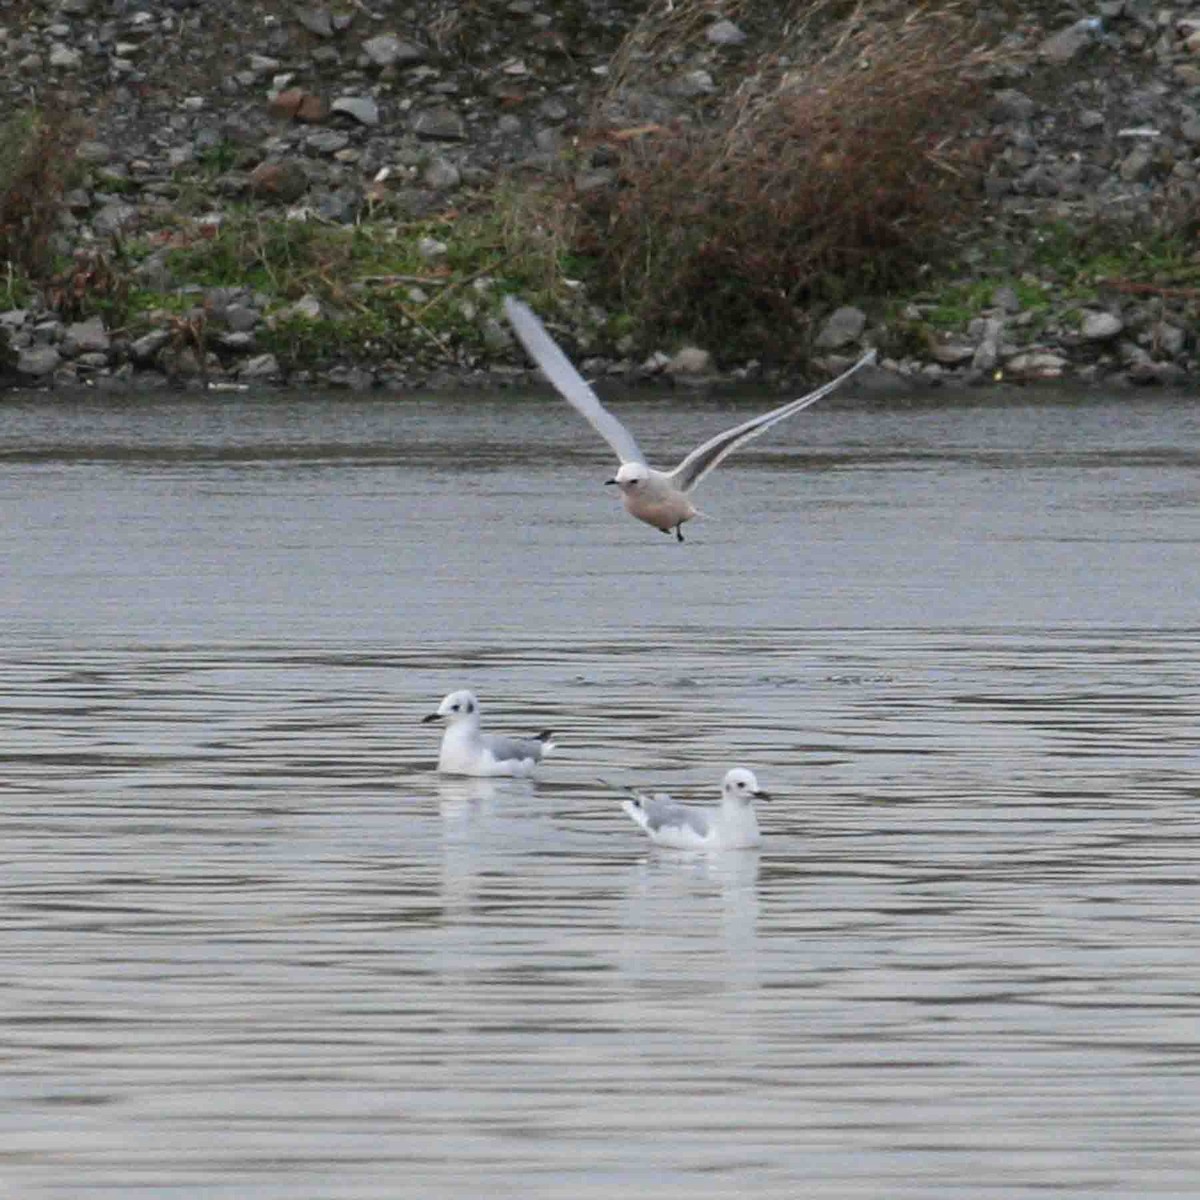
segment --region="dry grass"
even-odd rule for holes
[[[878,292],[908,281],[935,252],[978,193],[987,148],[968,134],[983,93],[981,74],[996,58],[965,7],[863,0],[854,4],[823,0],[795,5],[782,19],[775,51],[759,61],[708,122],[608,140],[619,161],[619,186],[582,199],[591,252],[600,257],[615,298],[653,335],[687,333],[739,351],[790,357],[802,350],[807,306]],[[678,0],[670,15],[685,40],[694,39],[704,4]],[[630,37],[659,49],[672,32],[643,23]],[[619,77],[627,84],[632,61],[649,61],[641,49],[619,61]]]
[[[80,121],[63,113],[51,109],[14,113],[0,127],[0,263],[29,277],[43,277],[54,260],[52,238],[61,215],[63,195],[73,176],[76,148],[84,135]]]

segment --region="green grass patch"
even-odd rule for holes
[[[994,297],[998,288],[1011,287],[1018,297],[1021,311],[1043,312],[1049,309],[1050,302],[1045,291],[1038,283],[1027,278],[1017,279],[996,276],[964,283],[953,284],[937,292],[928,292],[914,298],[915,302],[929,305],[925,318],[929,325],[939,330],[947,330],[961,328],[986,311],[995,307]]]
[[[316,320],[282,311],[267,338],[273,351],[290,363],[316,364],[347,353],[370,359],[423,350],[443,356],[482,347],[481,316],[498,306],[499,296],[511,290],[547,307],[568,290],[563,281],[585,265],[571,256],[556,223],[560,211],[555,202],[531,192],[502,189],[425,220],[396,222],[381,219],[355,225],[293,220],[247,206],[229,209],[218,227],[189,221],[157,234],[168,241],[165,265],[177,283],[211,287],[247,287],[268,297],[268,311],[280,312],[303,297],[316,297],[323,313]]]
[[[19,309],[28,307],[37,295],[37,289],[33,284],[25,271],[9,259],[0,270],[0,310]]]
[[[1166,287],[1193,287],[1200,283],[1200,267],[1194,241],[1181,230],[1166,225],[1135,227],[1125,224],[1099,222],[1081,228],[1058,222],[1034,230],[1027,242],[1029,263],[1041,276],[1055,283],[1066,297],[1085,301],[1097,299],[1104,284],[1122,283]]]

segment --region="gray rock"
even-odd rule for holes
[[[362,206],[362,196],[356,189],[349,188],[322,193],[316,198],[315,207],[320,216],[326,220],[350,225],[356,218]]]
[[[716,85],[711,73],[702,69],[695,69],[684,73],[669,84],[669,89],[674,95],[685,98],[692,98],[712,94],[717,90]]]
[[[1125,365],[1135,365],[1143,363],[1149,363],[1153,360],[1148,350],[1130,340],[1122,339],[1117,344],[1116,348],[1118,356]]]
[[[574,188],[577,193],[582,194],[602,190],[611,186],[616,182],[617,174],[615,170],[610,168],[600,168],[577,172],[573,179]]]
[[[866,327],[866,314],[861,310],[852,306],[839,307],[828,319],[815,340],[815,346],[822,350],[832,350],[841,348],[859,340]]]
[[[379,124],[380,117],[378,105],[372,98],[364,96],[342,96],[334,99],[330,106],[332,112],[348,115],[362,125],[372,127]]]
[[[328,38],[333,36],[334,28],[332,17],[328,9],[321,7],[303,7],[296,11],[296,16],[301,25],[310,32],[320,37]]]
[[[1100,32],[1100,21],[1096,18],[1083,18],[1060,30],[1046,39],[1039,48],[1039,53],[1046,61],[1057,64],[1064,64],[1074,59],[1089,47],[1095,43]]]
[[[131,342],[128,348],[131,358],[140,365],[147,365],[153,362],[162,349],[170,339],[170,334],[165,330],[152,330]]]
[[[417,137],[428,140],[462,141],[467,135],[464,121],[457,111],[446,105],[441,105],[421,110],[413,116],[411,126]]]
[[[387,67],[395,65],[405,65],[421,61],[427,56],[423,49],[392,34],[382,34],[368,39],[361,44],[363,52],[371,63],[379,67]]]
[[[79,51],[56,42],[49,51],[48,64],[51,69],[71,70],[76,69],[82,64],[82,55]]]
[[[1158,321],[1151,329],[1151,334],[1153,341],[1158,347],[1162,353],[1172,358],[1177,357],[1183,353],[1187,342],[1187,335],[1184,329],[1165,321]]]
[[[747,35],[736,25],[728,19],[720,19],[709,26],[705,33],[706,40],[712,44],[722,46],[737,45],[746,41]]]
[[[482,339],[486,348],[494,353],[506,350],[511,344],[511,338],[507,331],[495,317],[488,317],[483,322],[481,328]]]
[[[111,340],[100,317],[92,317],[85,321],[68,325],[65,330],[63,340],[63,352],[70,356],[94,352],[106,352],[110,349]]]
[[[92,5],[92,0],[60,0],[59,6],[59,11],[63,14],[77,16],[85,16],[90,13]]]
[[[461,182],[461,173],[456,165],[445,158],[440,156],[435,156],[430,161],[422,174],[422,179],[426,185],[437,190],[451,190],[458,187]]]
[[[96,140],[88,140],[81,143],[76,150],[76,158],[90,165],[101,165],[109,163],[113,156],[113,151],[107,143]]]
[[[1180,383],[1187,377],[1182,367],[1174,363],[1139,360],[1129,366],[1126,376],[1130,382],[1141,385],[1172,385]]]
[[[991,110],[992,119],[999,121],[1025,121],[1032,117],[1037,107],[1035,102],[1028,96],[1018,90],[1009,88],[998,91],[992,99]]]
[[[261,322],[261,315],[256,309],[244,304],[235,303],[227,305],[222,314],[225,325],[232,332],[250,332]]]
[[[110,236],[131,228],[137,224],[139,219],[139,211],[136,206],[120,201],[108,201],[92,220],[93,229],[102,236]]]
[[[319,298],[311,294],[307,294],[277,314],[282,318],[299,318],[309,320],[319,320],[323,315],[323,310]]]
[[[550,96],[538,106],[538,114],[546,120],[557,123],[566,120],[570,114],[570,110],[560,97]]]
[[[1013,378],[1024,380],[1055,379],[1060,378],[1068,364],[1068,360],[1064,357],[1049,351],[1040,350],[1021,352],[1007,360],[1005,364],[1005,373]]]
[[[368,371],[360,367],[348,365],[341,365],[331,368],[326,374],[326,381],[330,386],[346,388],[355,391],[365,391],[372,387],[374,382],[373,375]]]
[[[983,320],[983,329],[971,360],[972,369],[988,373],[994,370],[1000,358],[1000,349],[1005,323],[1002,317],[990,317]]]
[[[33,328],[34,340],[47,344],[61,342],[64,328],[63,323],[54,316],[46,316],[37,320]]]
[[[242,379],[271,380],[280,377],[281,373],[278,362],[274,354],[264,353],[250,358],[239,367],[238,376]]]
[[[70,211],[77,215],[87,212],[91,207],[91,197],[84,188],[73,188],[64,193],[63,201]]]
[[[219,348],[235,353],[247,353],[255,348],[255,336],[253,332],[245,331],[231,331],[217,335],[216,342]]]
[[[1014,313],[1019,312],[1022,306],[1019,296],[1013,287],[1006,285],[1002,285],[994,289],[991,298],[992,306],[1008,313]]]
[[[55,347],[47,345],[37,345],[19,351],[16,368],[20,374],[32,377],[41,377],[52,374],[62,361],[61,356]]]
[[[18,329],[26,323],[29,315],[29,309],[11,309],[0,314],[0,328],[11,329]]]
[[[682,348],[667,362],[664,369],[669,375],[690,376],[700,376],[712,373],[712,361],[709,352],[699,347],[689,345]]]
[[[1095,310],[1086,312],[1083,318],[1080,329],[1081,335],[1086,341],[1097,342],[1108,341],[1118,336],[1124,329],[1124,324],[1120,317],[1108,312]]]
[[[348,134],[339,130],[327,129],[320,129],[309,133],[306,139],[306,144],[311,150],[322,154],[331,155],[347,147],[351,141]]]
[[[1126,182],[1144,182],[1153,176],[1154,170],[1155,157],[1153,151],[1147,146],[1138,146],[1129,153],[1121,162],[1118,171],[1120,178]]]
[[[930,346],[931,357],[937,362],[945,366],[958,366],[973,359],[977,348],[971,344],[952,337],[935,339]]]
[[[1180,129],[1180,136],[1186,141],[1192,144],[1200,143],[1200,114],[1193,114],[1185,119],[1181,124]]]

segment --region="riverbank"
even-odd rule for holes
[[[599,209],[611,224],[632,179],[628,148],[706,126],[757,76],[778,29],[749,2],[714,11],[680,3],[672,26],[633,3],[441,5],[421,16],[377,9],[176,0],[153,13],[123,2],[18,3],[3,13],[0,58],[12,102],[33,100],[38,121],[92,111],[74,142],[50,242],[54,267],[0,279],[0,372],[15,386],[195,387],[275,384],[402,388],[509,382],[528,368],[496,313],[504,290],[527,294],[590,374],[621,378],[786,383],[824,374],[873,344],[887,370],[914,383],[1062,380],[1179,384],[1196,377],[1200,293],[1200,20],[1185,6],[1112,0],[1096,5],[999,6],[979,33],[992,49],[978,72],[983,100],[955,137],[971,155],[949,163],[959,174],[976,162],[980,177],[955,195],[954,227],[927,262],[910,263],[901,284],[839,292],[829,277],[787,299],[786,320],[755,339],[741,310],[728,323],[642,319],[579,216]],[[755,245],[741,242],[727,276],[750,270]],[[815,24],[816,36],[834,38],[835,26]]]

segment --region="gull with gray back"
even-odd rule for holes
[[[619,487],[625,509],[634,517],[683,541],[682,524],[699,514],[688,494],[736,448],[761,435],[774,425],[818,401],[875,360],[875,351],[870,351],[845,372],[813,392],[724,431],[698,446],[669,473],[650,468],[631,433],[606,409],[529,307],[510,295],[503,301],[506,317],[530,356],[557,390],[611,446],[622,463],[615,476],[606,483]]]
[[[753,772],[745,768],[735,768],[728,771],[723,780],[720,806],[703,807],[680,804],[664,793],[650,795],[634,792],[633,798],[622,802],[622,808],[649,836],[656,844],[675,849],[743,849],[756,847],[760,841],[760,833],[753,805],[755,799],[769,800],[771,794],[760,788]]]
[[[462,690],[451,693],[444,698],[436,712],[423,717],[423,724],[443,720],[448,723],[442,739],[437,770],[444,774],[482,777],[495,776],[530,776],[545,756],[549,755],[555,747],[550,730],[531,738],[521,738],[492,735],[481,731],[479,702],[471,691]]]

